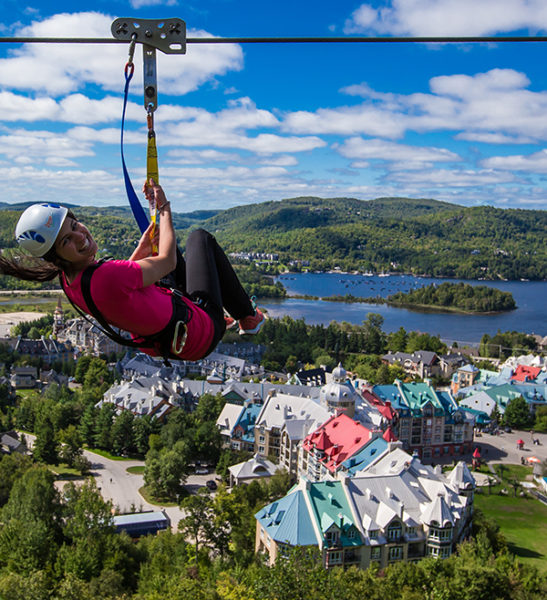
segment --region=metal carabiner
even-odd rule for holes
[[[172,352],[176,355],[180,354],[184,348],[187,338],[188,331],[186,323],[183,321],[178,321],[175,328],[172,345]],[[184,328],[184,332],[182,335],[180,344],[177,347],[177,343],[179,335],[179,327],[182,325]]]

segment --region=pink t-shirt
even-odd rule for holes
[[[90,287],[91,295],[97,307],[108,323],[138,337],[157,333],[167,326],[172,316],[172,300],[170,291],[155,285],[143,287],[142,270],[137,262],[125,260],[111,260],[103,263],[93,274]],[[187,340],[182,352],[178,355],[181,359],[196,360],[204,356],[212,342],[214,333],[213,322],[207,313],[186,298],[181,298],[191,310],[191,318],[187,325],[188,329]],[[69,285],[63,274],[65,290],[70,299],[85,312],[91,314],[84,300],[80,285],[83,271]],[[160,352],[144,347],[142,351],[153,356],[159,356]]]

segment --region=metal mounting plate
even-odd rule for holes
[[[136,42],[149,45],[167,54],[186,54],[186,25],[184,21],[178,18],[160,19],[145,19],[119,18],[114,20],[111,26],[111,31],[114,38],[130,42],[134,38]]]

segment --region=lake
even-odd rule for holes
[[[442,340],[477,345],[484,333],[493,335],[499,331],[517,331],[547,335],[547,282],[507,281],[466,281],[472,285],[485,285],[511,292],[517,304],[517,310],[498,314],[483,315],[414,311],[380,304],[328,302],[320,300],[304,300],[290,297],[283,300],[270,300],[261,304],[273,318],[288,315],[295,319],[303,318],[309,324],[327,324],[333,321],[346,321],[353,324],[362,324],[368,312],[379,313],[384,319],[383,329],[387,332],[395,331],[402,326],[408,331],[414,330],[441,336]],[[340,273],[294,273],[281,275],[275,279],[281,282],[290,294],[320,296],[327,296],[351,294],[356,297],[385,297],[398,291],[404,292],[433,283],[458,282],[463,280],[430,278],[407,275],[372,276]]]

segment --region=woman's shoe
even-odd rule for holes
[[[250,335],[257,334],[261,328],[266,318],[264,314],[257,308],[255,310],[255,314],[243,318],[239,320],[239,335]]]

